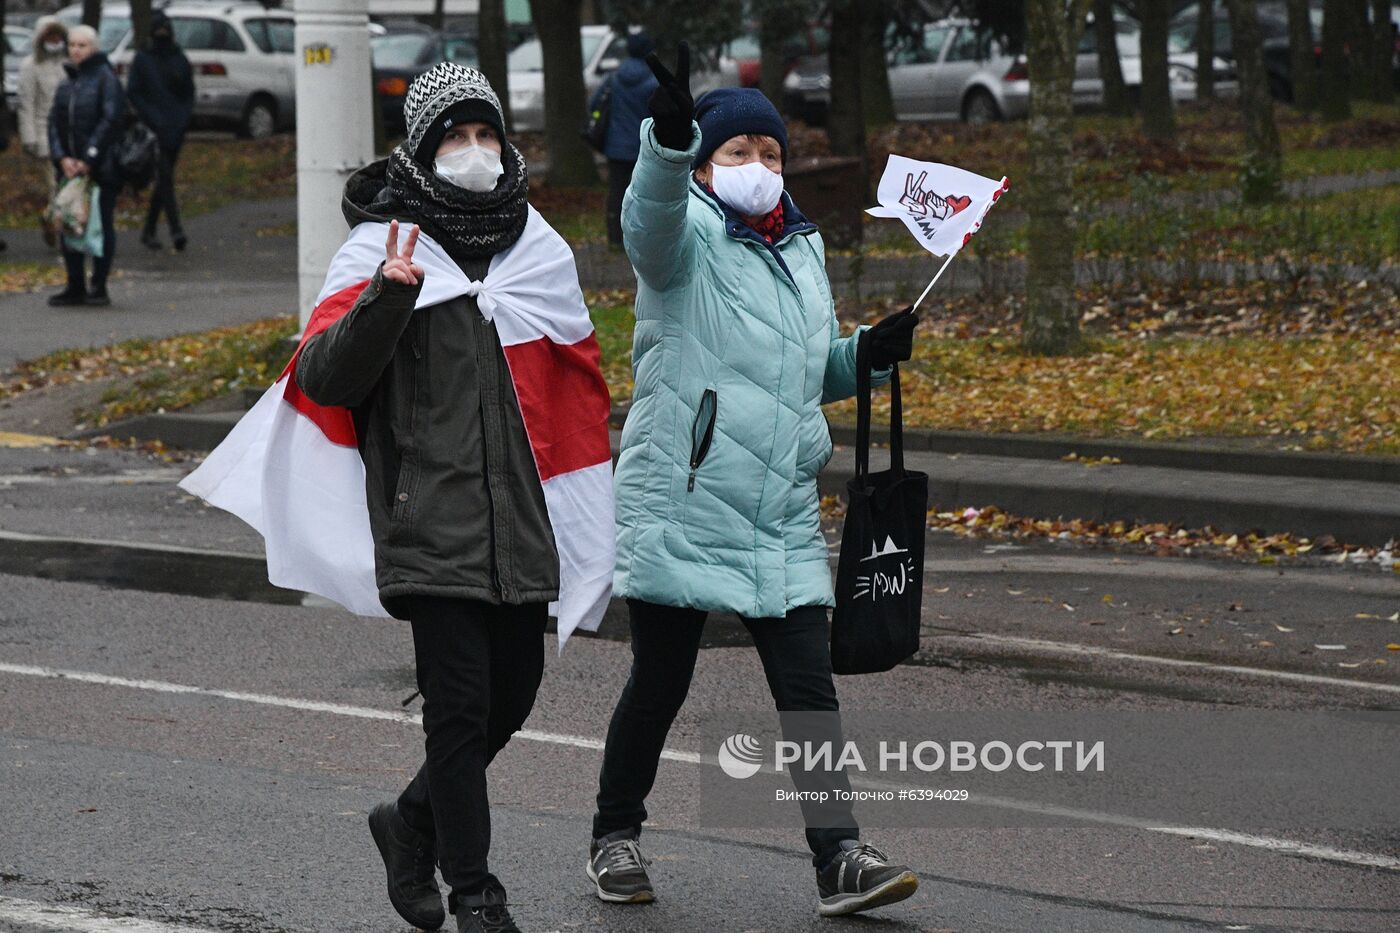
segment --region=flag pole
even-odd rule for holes
[[[912,306],[911,311],[916,310],[949,265],[956,254],[956,251],[950,253],[945,261],[923,292]]]

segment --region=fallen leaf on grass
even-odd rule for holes
[[[1295,629],[1287,627],[1275,623],[1274,627],[1280,632],[1287,633],[1293,632]]]
[[[1318,650],[1346,650],[1347,646],[1344,644],[1315,644],[1314,648]]]

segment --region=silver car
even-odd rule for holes
[[[3,80],[5,97],[9,112],[13,114],[17,111],[19,72],[22,59],[32,53],[32,31],[24,27],[7,24],[3,27],[4,39],[6,46],[5,63]]]
[[[210,3],[177,1],[161,8],[170,17],[176,40],[190,60],[195,80],[194,120],[202,124],[232,127],[240,136],[262,138],[293,124],[295,113],[294,21],[290,13],[249,2]],[[119,75],[127,75],[133,55],[129,4],[104,4],[101,32],[102,44]],[[63,9],[58,16],[74,23],[80,19],[81,6]],[[116,40],[108,44],[117,27],[108,24],[120,24],[124,27]]]

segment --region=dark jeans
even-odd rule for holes
[[[653,786],[667,733],[689,690],[706,615],[703,611],[663,606],[638,600],[628,600],[633,660],[630,675],[613,715],[607,737],[593,828],[594,839],[622,831],[639,834],[647,815],[644,802]],[[831,666],[827,612],[824,607],[803,607],[791,610],[784,619],[743,619],[755,642],[777,709],[781,712],[838,711]],[[832,823],[833,805],[821,809],[822,827],[811,826],[816,810],[802,804],[807,823],[806,838],[819,868],[837,853],[842,839],[858,838],[859,832],[848,802],[836,808],[845,826]],[[798,790],[850,789],[845,775],[806,774],[797,768],[792,771]]]
[[[182,235],[182,229],[175,192],[174,181],[175,167],[178,157],[180,146],[168,150],[162,146],[159,150],[150,202],[142,234],[147,238],[154,238],[161,211],[165,212],[171,234],[177,237]]]
[[[489,871],[490,821],[486,768],[530,714],[543,671],[547,605],[496,606],[476,601],[431,597],[412,597],[407,601],[414,642],[418,686],[423,698],[423,724],[426,735],[426,761],[397,801],[400,814],[411,828],[435,840],[439,868],[451,891],[451,903],[500,884]]]
[[[608,162],[608,193],[606,207],[607,241],[612,245],[622,245],[623,240],[621,224],[621,213],[624,194],[630,183],[635,165],[634,161],[610,160]]]
[[[116,234],[114,216],[116,199],[121,187],[119,183],[99,185],[99,209],[103,232],[103,257],[94,259],[91,286],[93,291],[104,291],[114,257],[116,245]],[[76,293],[84,290],[84,271],[86,254],[69,250],[65,245],[63,252],[68,281],[67,290]]]

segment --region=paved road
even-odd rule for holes
[[[381,877],[362,822],[365,809],[403,783],[421,752],[421,733],[399,705],[412,688],[411,651],[403,626],[326,609],[204,597],[199,576],[150,581],[178,593],[142,591],[137,559],[95,567],[79,544],[67,545],[70,560],[23,565],[23,534],[150,545],[256,554],[257,538],[233,520],[189,501],[169,484],[183,470],[117,451],[5,451],[0,451],[0,901],[0,929],[95,929],[106,916],[143,917],[148,933],[172,933],[172,925],[223,931],[403,930],[380,893]],[[982,830],[876,829],[869,835],[917,868],[924,882],[918,897],[870,921],[818,922],[801,837],[793,831],[713,828],[696,804],[705,771],[684,758],[701,750],[705,711],[769,706],[755,654],[731,624],[713,624],[688,704],[672,734],[646,840],[662,899],[649,909],[608,908],[593,900],[581,871],[601,736],[628,664],[628,646],[612,638],[576,639],[550,659],[530,729],[493,766],[495,859],[527,930],[683,931],[816,929],[1110,931],[1218,929],[1364,931],[1400,928],[1400,838],[1377,830],[1273,832],[1273,841],[1206,832],[1185,836],[1128,827]],[[1396,708],[1400,685],[1392,664],[1339,667],[1381,654],[1400,628],[1384,619],[1400,607],[1400,577],[1331,565],[1269,568],[1224,561],[1162,559],[1061,545],[1020,548],[931,536],[925,650],[920,662],[880,676],[840,680],[846,710],[1139,710]],[[1344,652],[1317,651],[1317,643],[1355,644]],[[120,587],[82,582],[110,572]]]

